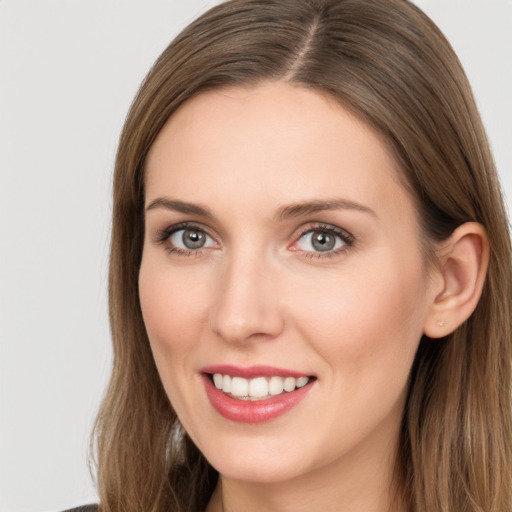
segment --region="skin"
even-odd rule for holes
[[[210,215],[171,210],[160,203],[146,211],[146,231],[139,283],[142,310],[155,361],[166,391],[186,431],[221,476],[207,512],[226,510],[385,512],[391,504],[390,480],[410,368],[426,323],[432,324],[432,303],[442,290],[435,274],[427,271],[420,244],[420,233],[412,200],[398,178],[400,171],[385,143],[375,131],[325,95],[278,81],[251,88],[233,88],[204,92],[186,103],[168,120],[149,153],[146,170],[146,207],[161,197],[206,208]],[[268,365],[291,369],[317,378],[306,397],[297,406],[274,420],[254,425],[225,420],[211,405],[203,387],[201,368],[211,364]],[[185,222],[191,222],[208,234],[204,248],[184,253],[176,250],[181,233],[162,241],[164,229]],[[348,242],[336,237],[338,249],[321,253],[312,246],[304,232],[318,231],[319,226],[345,229],[351,236]],[[278,215],[288,205],[344,199],[342,207],[284,217]]]

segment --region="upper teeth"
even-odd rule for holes
[[[238,397],[243,397],[262,398],[281,394],[283,391],[290,392],[298,388],[305,386],[309,381],[309,377],[304,376],[299,378],[274,376],[269,378],[265,377],[258,377],[249,379],[216,373],[212,376],[216,388],[221,390],[225,393],[229,393],[233,396]]]

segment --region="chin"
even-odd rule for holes
[[[228,479],[263,484],[280,483],[286,481],[292,480],[304,473],[304,468],[298,465],[298,460],[287,460],[277,455],[271,458],[255,458],[248,454],[243,461],[241,457],[222,457],[221,460],[215,460],[209,461],[223,477]]]
[[[229,436],[225,443],[220,438],[214,446],[201,446],[200,448],[210,464],[225,478],[261,484],[276,483],[292,480],[310,471],[315,465],[312,459],[304,448],[306,443],[293,439],[286,440],[279,436],[272,438],[239,436]]]

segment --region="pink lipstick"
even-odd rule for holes
[[[280,368],[265,366],[238,367],[230,365],[216,365],[203,368],[202,373],[203,381],[208,399],[217,412],[227,419],[238,422],[249,423],[259,423],[272,420],[285,413],[298,404],[307,396],[316,378],[299,372]]]

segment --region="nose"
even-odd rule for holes
[[[215,334],[227,343],[240,343],[259,340],[271,340],[277,337],[282,332],[285,323],[280,305],[279,280],[275,279],[276,275],[275,269],[261,258],[253,256],[233,258],[226,266],[218,283],[218,291],[212,313],[212,328]]]

